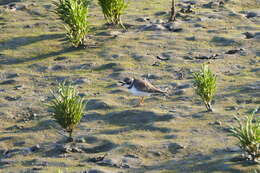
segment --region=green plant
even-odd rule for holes
[[[55,12],[65,24],[65,28],[67,32],[67,36],[68,38],[71,42],[74,47],[78,47],[84,45],[85,43],[85,37],[86,35],[89,31],[89,23],[87,19],[88,17],[88,0],[60,0],[57,2],[53,2],[56,7]]]
[[[231,125],[231,135],[235,137],[239,140],[239,145],[244,152],[245,152],[249,159],[253,161],[257,161],[260,157],[260,117],[256,117],[255,119],[255,114],[258,109],[255,109],[250,115],[246,116],[244,120],[242,120],[235,116],[235,118],[238,123],[238,127],[232,127]]]
[[[121,16],[126,8],[127,6],[125,0],[98,0],[100,6],[101,6],[103,14],[108,23],[113,25],[117,25],[120,24],[124,29],[124,27],[121,20]]]
[[[84,102],[83,104],[83,100],[79,95],[78,97],[78,92],[76,88],[70,85],[66,85],[63,83],[59,85],[56,93],[52,91],[51,92],[54,98],[51,102],[50,107],[54,112],[53,116],[57,123],[69,133],[69,139],[73,141],[72,135],[73,131],[75,128],[79,123],[81,119],[83,114],[83,110],[85,106]]]
[[[196,94],[200,96],[204,103],[208,111],[213,111],[211,102],[216,91],[216,75],[209,69],[207,65],[203,64],[205,65],[202,65],[201,70],[198,72],[193,72],[195,90]]]

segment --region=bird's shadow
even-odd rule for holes
[[[113,130],[104,130],[99,133],[104,134],[118,134],[123,132],[127,132],[135,130],[139,130],[158,131],[164,133],[168,133],[174,131],[172,128],[162,127],[158,127],[153,124],[157,122],[169,121],[174,118],[174,115],[170,114],[158,114],[154,112],[150,111],[134,110],[125,110],[127,111],[111,112],[105,115],[96,114],[92,114],[96,117],[90,116],[86,116],[83,121],[86,121],[101,120],[112,125],[121,126],[121,128]]]

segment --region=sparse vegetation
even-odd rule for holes
[[[120,26],[124,27],[121,20],[121,16],[126,8],[127,6],[125,0],[98,0],[100,6],[101,6],[103,14],[106,20],[109,24],[116,25],[122,25]]]
[[[239,145],[241,148],[245,153],[248,159],[254,161],[259,161],[260,155],[260,117],[255,117],[255,114],[257,110],[256,108],[250,115],[246,116],[244,120],[240,119],[239,118],[235,116],[236,122],[237,120],[238,126],[236,127],[231,127],[231,132],[232,136],[236,137],[239,141]]]
[[[74,47],[76,47],[83,46],[85,43],[85,39],[86,35],[89,31],[89,23],[87,19],[88,17],[88,1],[86,0],[60,0],[57,2],[53,2],[56,7],[55,12],[65,24],[65,28],[67,32],[67,36],[70,41]]]
[[[208,111],[213,111],[212,105],[211,103],[214,95],[216,91],[216,75],[209,69],[207,65],[202,65],[201,70],[201,71],[193,73],[195,90],[196,94],[200,96],[204,103]]]
[[[57,122],[63,128],[69,133],[69,140],[73,140],[72,135],[73,131],[75,128],[79,123],[83,115],[83,111],[84,107],[83,99],[79,96],[78,97],[78,92],[76,88],[70,85],[65,85],[64,83],[59,85],[56,93],[52,91],[52,96],[53,94],[54,98],[51,103],[50,107],[54,112],[53,116]]]

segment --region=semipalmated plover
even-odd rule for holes
[[[140,79],[131,78],[126,77],[123,81],[120,81],[121,84],[127,88],[129,92],[130,92],[135,96],[141,96],[141,98],[138,105],[137,106],[143,105],[145,96],[149,96],[154,93],[160,93],[164,94],[167,93],[167,92],[160,89],[152,85],[149,81]]]

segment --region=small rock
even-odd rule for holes
[[[177,143],[170,143],[168,146],[169,151],[173,154],[175,154],[180,150],[186,148],[184,146]]]
[[[21,90],[23,87],[23,85],[18,85],[13,88],[16,90]]]
[[[16,101],[22,98],[20,97],[22,96],[7,96],[6,95],[5,100],[12,101]]]
[[[36,152],[40,150],[41,148],[39,144],[36,145],[30,148],[31,153],[32,152]]]
[[[60,61],[68,59],[68,57],[60,56],[61,57],[57,57],[53,60],[56,61]]]
[[[157,59],[164,61],[166,61],[170,59],[171,58],[167,57],[156,56]]]
[[[183,13],[190,13],[195,12],[191,9],[193,9],[193,6],[191,5],[187,5],[189,6],[185,6],[181,8],[180,12]]]
[[[240,49],[236,49],[230,50],[224,53],[227,54],[232,54],[241,53],[239,52],[244,51],[242,48]]]
[[[247,18],[251,18],[256,17],[259,15],[255,12],[248,12],[246,15]]]
[[[250,39],[255,37],[255,35],[254,34],[249,32],[244,32],[246,33],[242,33],[246,36],[246,39]]]
[[[142,17],[144,18],[137,18],[136,21],[141,22],[151,21],[150,20],[150,18],[146,17]]]

